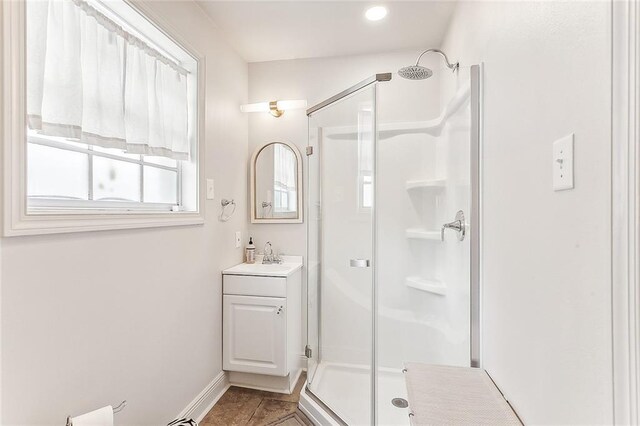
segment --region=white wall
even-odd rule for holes
[[[3,328],[0,322],[0,423],[2,423],[3,411],[3,405],[4,395],[2,383],[3,377],[2,373],[3,359]],[[0,321],[2,317],[2,275],[3,270],[2,265],[3,239],[0,237]],[[0,68],[4,66],[4,44],[0,48]],[[4,98],[6,89],[3,84],[0,84],[0,97]],[[0,102],[0,117],[4,117],[4,102]],[[0,7],[0,22],[4,22],[4,11],[2,7]],[[2,127],[2,118],[0,118],[0,130],[5,131]],[[0,25],[0,29],[3,29],[1,23]]]
[[[234,248],[234,230],[246,231],[247,206],[241,201],[235,216],[226,223],[218,222],[220,197],[244,200],[246,192],[247,119],[237,107],[247,99],[247,64],[225,43],[213,24],[194,2],[148,2],[146,6],[198,51],[207,56],[207,100],[205,145],[206,176],[216,178],[216,201],[206,201],[206,223],[201,226],[6,238],[2,239],[1,303],[2,425],[62,425],[68,414],[78,414],[126,399],[129,405],[116,417],[119,425],[159,425],[168,423],[193,400],[221,371],[221,270],[240,261],[242,250]]]
[[[610,110],[611,68],[610,2],[467,2],[459,4],[443,46],[448,55],[466,65],[485,62],[483,181],[483,363],[527,424],[599,424],[612,422],[610,254]],[[552,191],[552,141],[575,131],[575,190],[562,192]]]

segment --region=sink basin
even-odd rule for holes
[[[285,262],[281,264],[263,264],[258,262],[251,264],[243,263],[227,269],[223,271],[223,274],[234,275],[272,276],[279,277],[286,277],[302,267],[302,261],[285,261]]]

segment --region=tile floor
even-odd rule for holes
[[[297,384],[293,394],[289,395],[243,388],[234,386],[230,387],[200,423],[200,426],[239,426],[243,425],[254,426],[264,425],[293,426],[311,426],[312,424],[304,414],[297,408],[301,389],[306,379],[303,373]]]

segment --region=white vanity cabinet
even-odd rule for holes
[[[292,391],[302,366],[301,307],[302,259],[294,256],[286,256],[284,264],[264,265],[257,263],[252,265],[242,264],[223,271],[223,369],[229,372],[231,384],[288,393]]]
[[[272,375],[283,376],[287,375],[286,337],[286,298],[264,297],[237,295],[224,295],[223,307],[224,337],[224,369],[230,371],[237,371]]]

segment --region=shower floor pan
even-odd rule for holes
[[[350,426],[371,426],[371,418],[370,395],[371,391],[370,374],[370,369],[364,366],[323,362],[318,366],[312,385],[309,386],[314,395],[330,408],[343,420]],[[405,426],[410,424],[408,408],[398,408],[391,403],[394,398],[407,398],[406,386],[404,376],[400,369],[380,369],[378,376],[378,426]],[[321,424],[333,424],[328,413],[324,419],[315,418]],[[302,400],[303,412],[305,402]]]

